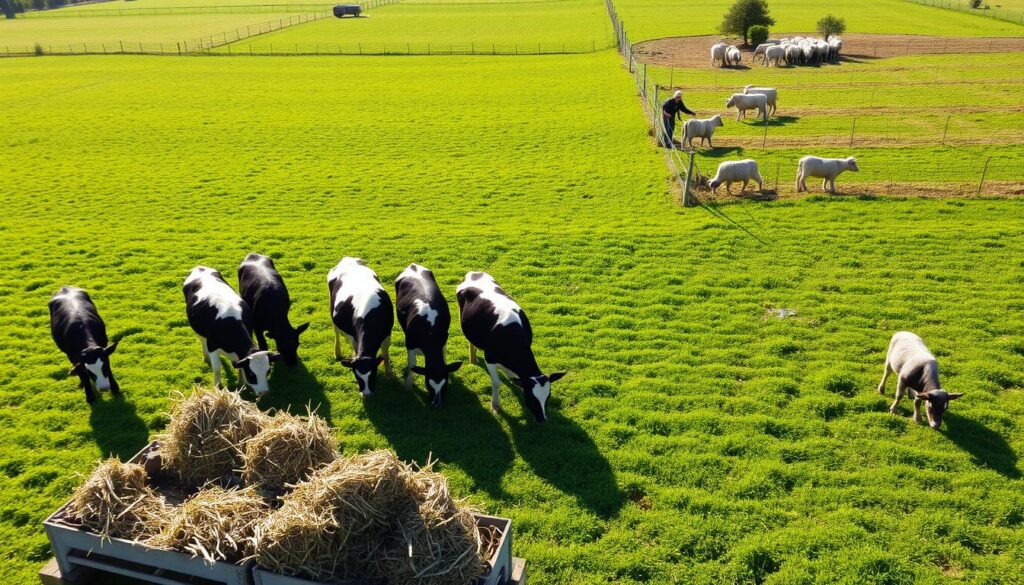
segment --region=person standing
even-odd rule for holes
[[[695,116],[694,112],[686,108],[682,100],[682,90],[677,90],[672,97],[663,102],[662,107],[663,134],[661,138],[661,145],[666,148],[672,146],[674,129],[676,120],[681,118],[681,113],[685,113],[690,115]]]

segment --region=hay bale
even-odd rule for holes
[[[212,481],[223,481],[241,467],[246,442],[256,435],[264,426],[268,417],[253,404],[242,399],[238,393],[227,390],[196,387],[191,395],[179,398],[172,407],[170,414],[170,423],[161,438],[161,454],[165,468],[177,473],[183,483],[190,485],[202,485]]]
[[[164,502],[147,483],[147,475],[144,467],[136,464],[125,464],[114,458],[100,462],[85,483],[75,490],[71,502],[69,513],[86,527],[105,538],[116,537],[135,540],[147,538],[159,530],[166,511]]]
[[[218,486],[211,486],[199,492],[172,512],[160,532],[147,543],[162,548],[186,552],[212,563],[219,561],[237,562],[251,555],[255,544],[257,527],[266,517],[271,509],[254,488],[238,489],[225,489]]]
[[[287,485],[294,485],[304,480],[315,470],[337,459],[333,436],[326,422],[310,413],[308,417],[299,417],[281,412],[272,417],[261,431],[246,443],[242,475],[246,485],[257,486],[267,494],[281,493]]]
[[[320,580],[355,576],[363,572],[363,559],[375,554],[375,544],[382,540],[377,534],[388,528],[396,510],[407,493],[403,473],[407,468],[391,451],[375,451],[360,456],[338,459],[312,473],[307,481],[298,484],[293,491],[281,497],[282,506],[268,518],[262,527],[255,554],[258,563],[266,569],[286,575],[301,575]]]

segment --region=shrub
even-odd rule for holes
[[[843,34],[846,29],[845,19],[829,14],[820,19],[817,23],[817,30],[822,37],[826,39],[830,36],[834,35],[837,36]]]
[[[36,56],[40,56],[44,55],[44,51],[42,46],[40,44],[36,43],[34,48],[34,52]]]
[[[720,32],[727,35],[732,34],[743,37],[744,45],[749,45],[748,39],[750,28],[756,25],[766,26],[775,24],[774,20],[768,13],[768,8],[765,0],[737,0],[725,15],[720,27]]]
[[[970,5],[972,9],[980,9],[982,5],[982,0],[970,0]]]
[[[769,28],[763,25],[756,25],[749,28],[750,44],[755,47],[765,42],[769,36]]]

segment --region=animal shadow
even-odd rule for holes
[[[780,127],[797,122],[801,118],[798,116],[774,116],[768,118],[767,126],[772,127]],[[739,122],[751,127],[763,128],[767,124],[762,120],[750,121],[748,118]]]
[[[739,146],[730,146],[728,147],[715,147],[701,151],[701,154],[710,158],[718,158],[734,154],[739,155],[743,153],[744,149]]]
[[[261,410],[273,409],[288,412],[295,415],[307,415],[307,405],[311,411],[331,424],[331,403],[321,384],[301,360],[296,366],[290,367],[281,362],[276,363],[270,375],[270,393],[255,400]]]
[[[149,430],[146,424],[137,414],[135,405],[121,396],[112,396],[105,393],[91,406],[90,421],[94,438],[104,457],[112,455],[124,460],[131,458],[149,441]]]
[[[479,396],[471,391],[453,374],[446,392],[444,407],[437,409],[430,406],[422,377],[415,376],[413,390],[405,390],[401,380],[392,381],[378,378],[378,389],[365,402],[365,410],[370,421],[389,442],[401,459],[423,463],[430,457],[443,463],[456,465],[472,478],[476,487],[486,492],[490,497],[501,498],[505,494],[500,481],[513,463],[514,455],[509,438],[491,412],[482,405]]]
[[[970,454],[976,464],[996,471],[1007,478],[1016,479],[1022,477],[1017,465],[1017,456],[1005,439],[998,433],[978,422],[958,415],[952,412],[946,412],[942,432],[959,447]]]

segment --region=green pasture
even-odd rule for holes
[[[964,37],[985,36],[1018,36],[1024,34],[1024,26],[981,16],[925,6],[899,0],[835,0],[825,3],[809,4],[800,0],[772,0],[768,2],[770,14],[777,20],[772,30],[783,32],[814,32],[817,20],[828,13],[846,18],[849,33],[908,34],[935,35]],[[702,0],[696,4],[681,3],[675,0],[618,0],[614,4],[632,42],[663,37],[716,34],[723,16],[731,4],[730,0]]]
[[[299,6],[304,7],[317,6],[321,9],[328,9],[334,4],[328,1],[308,0],[112,0],[108,1],[74,5],[70,5],[60,9],[46,12],[50,14],[71,13],[82,11],[101,11],[124,10],[128,11],[142,9],[171,8],[183,10],[187,8],[194,7],[206,10],[216,7],[220,7],[236,9],[244,7],[256,9],[271,6],[278,6],[286,9],[281,12],[287,11],[288,6]]]
[[[261,24],[272,22],[276,26],[280,18],[286,20],[295,13],[234,13],[230,14],[186,14],[131,16],[100,16],[84,18],[19,18],[11,20],[0,19],[0,52],[7,46],[13,51],[32,47],[37,43],[50,53],[50,46],[56,52],[72,51],[83,52],[83,43],[90,52],[101,52],[104,44],[111,53],[119,50],[119,42],[125,42],[127,51],[133,50],[132,44],[143,43],[152,51],[155,43],[166,43],[168,52],[176,50],[174,43],[188,41],[211,35],[219,37],[223,33],[234,34],[239,29],[244,36],[247,26],[252,26],[254,31]]]
[[[444,4],[399,4],[383,6],[373,10],[365,18],[325,19],[239,42],[229,50],[237,52],[251,47],[256,51],[268,51],[274,46],[279,48],[296,47],[311,51],[316,44],[326,48],[335,45],[350,47],[362,43],[367,51],[382,52],[389,44],[393,51],[402,51],[408,43],[411,52],[426,52],[425,45],[430,43],[434,52],[447,50],[450,45],[465,46],[468,51],[471,42],[481,51],[489,51],[493,45],[504,47],[520,44],[527,50],[527,45],[540,45],[551,52],[561,45],[577,52],[614,46],[614,37],[604,3],[599,0],[562,0],[551,2],[522,3]]]
[[[276,368],[265,406],[301,410],[310,402],[329,418],[347,452],[389,446],[408,459],[439,458],[457,494],[515,523],[515,554],[528,558],[531,582],[548,584],[645,583],[1013,583],[1024,579],[1024,499],[1018,454],[1024,449],[1024,326],[1020,293],[1024,277],[1024,201],[1017,199],[936,200],[839,197],[681,209],[667,195],[667,172],[639,113],[632,83],[612,51],[573,57],[237,58],[78,57],[0,60],[0,102],[7,115],[0,146],[19,171],[0,175],[6,210],[0,217],[0,301],[0,583],[31,583],[50,552],[39,522],[66,499],[96,459],[107,453],[129,456],[164,426],[169,393],[212,380],[184,314],[180,282],[196,263],[218,267],[230,281],[247,251],[273,255],[293,294],[293,322],[310,321],[298,369]],[[345,254],[363,256],[388,286],[409,261],[431,266],[450,299],[466,270],[488,270],[529,311],[541,368],[570,372],[555,386],[548,425],[532,424],[512,387],[503,388],[504,415],[490,412],[488,375],[479,367],[462,367],[443,411],[427,407],[421,386],[410,392],[389,380],[365,403],[333,356],[325,273]],[[120,345],[112,362],[126,397],[88,407],[48,334],[46,300],[65,282],[88,288]],[[921,333],[941,360],[945,388],[967,394],[954,404],[941,433],[910,422],[907,401],[895,417],[876,390],[888,337],[901,328]],[[448,357],[466,360],[466,346],[454,325]],[[405,361],[397,328],[391,352],[400,372]],[[779,308],[796,310],[788,319],[773,316]]]

